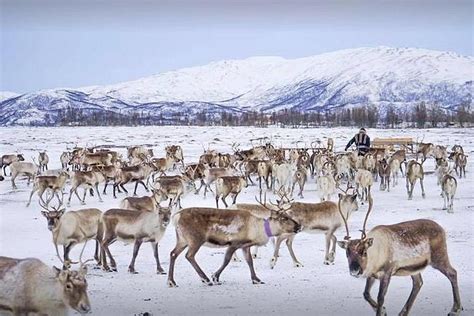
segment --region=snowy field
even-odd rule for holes
[[[155,266],[151,248],[146,245],[142,247],[136,263],[137,275],[126,273],[134,246],[117,242],[110,247],[118,263],[118,273],[107,273],[90,267],[88,278],[93,315],[131,315],[149,312],[155,315],[176,314],[217,315],[268,314],[369,315],[374,313],[362,296],[365,280],[350,277],[345,254],[337,247],[335,264],[330,266],[323,265],[324,253],[324,236],[301,233],[295,238],[294,249],[304,267],[294,268],[285,245],[282,245],[281,257],[273,271],[269,266],[272,249],[271,243],[259,252],[260,258],[255,260],[256,273],[266,284],[252,285],[247,264],[243,262],[232,262],[221,276],[222,285],[209,287],[202,284],[197,275],[182,254],[178,259],[174,278],[180,287],[171,289],[167,287],[167,276],[155,274]],[[294,146],[298,140],[308,145],[316,139],[334,138],[337,151],[341,151],[347,141],[358,130],[341,128],[327,129],[234,128],[211,127],[103,127],[31,128],[11,127],[0,129],[0,154],[23,152],[28,162],[40,150],[47,150],[51,160],[50,169],[60,168],[59,154],[68,147],[90,145],[115,145],[122,146],[146,144],[153,147],[155,156],[163,157],[165,145],[178,144],[183,147],[186,164],[197,161],[203,146],[231,153],[231,144],[237,141],[242,149],[250,147],[250,139],[265,136],[270,137],[275,145]],[[448,250],[452,264],[457,270],[464,315],[474,315],[473,281],[474,277],[474,218],[473,163],[468,160],[467,179],[460,179],[454,205],[454,215],[442,210],[443,203],[434,173],[425,177],[426,199],[422,199],[419,184],[415,188],[413,200],[408,201],[403,178],[390,193],[379,191],[377,182],[373,187],[374,209],[368,223],[368,228],[381,224],[389,224],[420,218],[436,220],[447,232]],[[25,180],[17,180],[18,190],[13,191],[8,176],[6,181],[0,183],[0,255],[14,257],[36,257],[51,265],[59,266],[46,221],[41,215],[36,194],[30,208],[25,207],[30,190]],[[452,305],[451,283],[440,273],[429,266],[423,274],[424,284],[412,310],[412,315],[447,315]],[[408,136],[443,145],[461,144],[471,159],[474,149],[474,129],[394,130],[371,130],[367,132],[372,137]],[[409,295],[412,283],[409,277],[393,277],[384,303],[390,315],[398,314]],[[209,276],[222,264],[224,249],[202,248],[197,254],[197,261]],[[169,226],[159,248],[162,266],[167,272],[170,252],[175,242],[174,227]],[[116,201],[109,193],[100,204],[95,197],[86,197],[87,207],[97,207],[103,211],[118,206],[123,194]],[[196,206],[214,206],[214,197],[190,194],[183,199],[183,207]],[[362,205],[349,221],[352,236],[357,236],[368,206]],[[314,179],[309,179],[305,192],[304,202],[318,202]],[[253,202],[258,191],[256,186],[250,186],[238,197],[238,202]],[[434,161],[430,158],[425,164],[425,172],[434,171]],[[94,242],[88,242],[85,258],[92,257]],[[81,208],[77,198],[73,196],[71,209]],[[77,259],[81,246],[73,249],[71,258]],[[344,235],[343,230],[337,230],[336,235],[340,240]],[[374,286],[372,294],[375,298],[378,286]],[[139,186],[139,195],[147,193]],[[118,149],[125,155],[125,148]]]

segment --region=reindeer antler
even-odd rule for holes
[[[366,227],[367,221],[373,206],[373,200],[371,195],[369,191],[368,197],[369,207],[364,220],[362,232],[361,230],[361,239],[365,239],[366,237]]]
[[[340,215],[343,220],[345,226],[346,232],[346,236],[344,238],[345,240],[349,240],[350,239],[350,235],[348,226],[347,219],[343,214],[341,208],[341,197],[339,197],[338,204],[338,210],[340,214]]]

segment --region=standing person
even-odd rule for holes
[[[348,143],[345,148],[345,152],[354,142],[356,145],[356,147],[358,151],[359,156],[363,156],[364,155],[369,151],[370,147],[370,138],[367,134],[365,128],[360,128],[359,133],[354,136]]]

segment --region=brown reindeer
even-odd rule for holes
[[[232,196],[233,200],[232,204],[235,204],[237,197],[242,190],[242,189],[247,187],[247,181],[245,177],[235,176],[221,176],[216,181],[216,194],[215,198],[216,202],[216,207],[219,208],[219,198],[221,198],[225,206],[225,207],[229,207],[225,199],[229,194]]]
[[[154,211],[142,211],[119,209],[110,209],[103,214],[102,220],[104,224],[104,236],[101,245],[101,250],[102,266],[105,271],[117,271],[116,264],[108,246],[117,240],[122,240],[126,242],[134,242],[133,256],[128,269],[129,273],[137,273],[135,270],[135,261],[139,251],[140,247],[143,242],[152,242],[152,246],[156,263],[157,274],[166,274],[161,266],[158,253],[158,244],[164,234],[169,222],[171,213],[169,208],[159,208]],[[106,256],[108,256],[111,264],[109,269]]]
[[[452,286],[454,302],[449,316],[459,315],[462,310],[458,286],[456,270],[451,266],[447,250],[445,229],[432,220],[422,219],[398,223],[391,225],[378,225],[367,234],[365,233],[367,220],[373,205],[373,197],[369,196],[369,208],[364,221],[361,238],[351,240],[347,223],[345,223],[346,231],[345,241],[338,241],[339,246],[346,250],[350,273],[354,277],[363,277],[367,279],[364,294],[365,299],[375,311],[377,316],[386,315],[384,304],[385,298],[392,276],[411,276],[413,283],[413,287],[408,299],[399,315],[408,315],[423,283],[421,273],[428,264],[438,270],[448,278]],[[375,280],[379,280],[380,284],[377,300],[372,299],[370,292]]]
[[[81,264],[80,270],[62,270],[47,265],[38,259],[34,258],[19,259],[6,257],[0,257],[0,314],[27,315],[66,315],[69,307],[82,314],[90,313],[91,307],[87,292],[87,283],[85,277],[87,273],[87,268]]]
[[[188,247],[186,258],[191,264],[199,276],[202,282],[208,285],[220,284],[220,275],[229,263],[236,249],[242,249],[249,267],[253,284],[260,284],[264,283],[257,277],[254,268],[250,247],[265,245],[271,236],[278,236],[285,233],[296,233],[301,229],[300,225],[284,213],[272,211],[268,219],[259,218],[246,211],[228,209],[224,212],[218,209],[193,207],[184,209],[175,214],[177,242],[175,247],[171,252],[168,279],[168,286],[177,287],[174,277],[174,268],[177,257]],[[210,245],[220,247],[227,247],[223,264],[212,276],[212,282],[206,275],[195,260],[195,255],[203,245]]]
[[[38,160],[39,166],[40,171],[42,172],[48,170],[49,157],[46,152],[47,151],[42,151],[44,152],[39,152]]]
[[[61,203],[58,207],[52,207],[52,210],[46,205],[39,203],[44,210],[40,213],[47,219],[48,229],[52,232],[53,242],[56,250],[56,254],[63,263],[65,269],[72,263],[69,258],[69,254],[74,245],[85,243],[89,240],[96,239],[96,245],[94,258],[100,265],[99,250],[99,246],[102,239],[103,232],[102,227],[102,212],[98,209],[94,208],[82,209],[75,211],[70,211],[65,213],[65,209],[61,207]],[[58,245],[63,245],[63,259],[59,257]]]
[[[0,160],[0,167],[4,169],[3,170],[4,176],[7,176],[6,172],[6,168],[8,165],[9,167],[11,163],[25,160],[23,154],[6,154],[8,155],[3,155]],[[11,171],[10,174],[11,176]]]
[[[409,200],[411,200],[413,196],[413,190],[417,180],[418,179],[420,180],[420,184],[422,192],[422,197],[425,198],[425,194],[423,182],[424,178],[424,172],[422,164],[414,160],[412,160],[408,162],[406,175],[406,185],[408,197]]]
[[[34,181],[33,187],[28,201],[26,206],[28,207],[30,205],[33,194],[37,191],[41,202],[44,202],[47,206],[56,194],[59,203],[62,203],[63,199],[63,190],[65,186],[67,179],[69,179],[69,174],[65,171],[61,171],[58,176],[37,176]],[[43,193],[48,189],[52,191],[51,197],[45,202],[43,199]]]
[[[342,217],[349,219],[353,211],[358,211],[357,194],[347,194],[347,189],[344,194],[339,194],[339,202],[343,215],[340,214],[337,203],[329,201],[318,203],[283,202],[280,199],[281,207],[285,209],[287,214],[302,226],[302,232],[313,233],[325,233],[326,247],[325,257],[323,263],[327,265],[334,264],[335,257],[336,239],[334,234],[344,223]],[[276,241],[274,253],[270,265],[273,270],[279,256],[279,251],[281,243],[286,240],[287,246],[295,267],[301,267],[303,266],[295,256],[292,245],[296,234],[285,234],[279,236]]]

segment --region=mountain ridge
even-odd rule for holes
[[[372,104],[382,108],[387,105],[410,106],[419,102],[438,103],[447,108],[454,108],[462,103],[472,103],[474,57],[463,56],[456,53],[413,48],[380,47],[348,49],[295,59],[289,59],[273,56],[257,56],[239,60],[235,59],[212,62],[206,65],[184,68],[116,84],[75,88],[50,89],[16,96],[0,102],[0,125],[28,124],[40,122],[47,114],[55,124],[54,115],[62,108],[72,107],[95,111],[130,112],[141,110],[154,116],[181,113],[195,116],[197,107],[215,114],[222,111],[237,113],[252,111],[270,112],[291,109],[299,111],[320,111],[334,108],[358,106]],[[15,108],[20,111],[15,114],[10,112]]]

